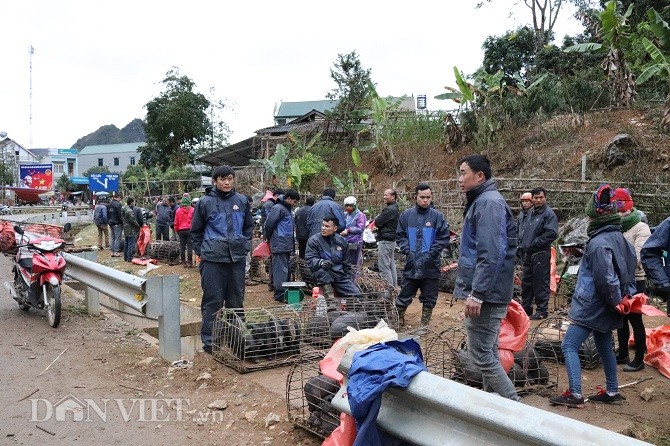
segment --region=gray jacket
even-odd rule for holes
[[[513,297],[515,260],[517,241],[516,221],[511,210],[491,179],[466,193],[467,202],[461,237],[458,274],[453,295],[458,299],[466,299],[469,293],[487,303],[508,304]]]

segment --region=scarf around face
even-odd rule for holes
[[[621,232],[626,232],[640,222],[641,222],[641,216],[637,210],[634,207],[631,212],[628,216],[622,217],[621,223],[622,229],[621,227]]]
[[[605,226],[612,225],[621,225],[621,217],[617,213],[612,210],[613,213],[608,214],[598,213],[595,206],[595,202],[592,198],[587,204],[586,209],[586,213],[590,220],[587,227],[587,234],[589,238],[596,234],[599,230]]]

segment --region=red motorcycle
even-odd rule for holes
[[[40,309],[46,308],[48,322],[50,326],[55,328],[59,325],[61,316],[61,284],[66,266],[66,262],[61,253],[65,245],[65,240],[49,236],[39,236],[32,238],[24,233],[23,227],[15,226],[14,231],[21,236],[19,241],[13,269],[14,275],[14,282],[13,286],[6,281],[4,285],[22,310],[27,311],[31,308]],[[64,227],[64,232],[68,232],[72,226],[67,222]]]

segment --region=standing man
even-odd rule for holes
[[[315,200],[314,196],[308,195],[305,200],[305,204],[296,210],[294,216],[294,221],[296,238],[298,242],[299,258],[301,259],[305,259],[305,252],[307,241],[309,237],[308,220],[309,212],[314,204]]]
[[[254,224],[249,204],[245,196],[235,191],[234,186],[235,171],[228,165],[215,167],[212,173],[213,187],[207,189],[206,195],[202,197],[194,211],[191,229],[191,238],[196,255],[200,258],[201,287],[203,291],[201,307],[202,316],[201,335],[204,352],[212,353],[212,326],[215,313],[222,308],[242,308],[244,298],[246,255],[250,251]]]
[[[176,212],[179,207],[177,206],[175,197],[171,195],[168,199],[168,205],[170,208],[170,212],[168,222],[169,229],[171,233],[171,240],[176,241],[177,239],[177,232],[175,231],[174,224],[175,216]],[[186,198],[190,198],[186,193]]]
[[[169,241],[169,223],[172,210],[168,202],[167,198],[163,197],[156,207],[156,240],[160,240]]]
[[[108,220],[111,236],[111,257],[117,257],[121,256],[121,239],[123,226],[122,225],[122,219],[121,214],[122,206],[120,202],[121,198],[115,194],[112,199],[108,207]]]
[[[140,229],[145,223],[142,214],[141,209],[135,205],[135,201],[133,197],[128,197],[126,203],[128,204],[122,208],[122,212],[123,232],[125,237],[124,248],[124,261],[131,262],[135,252],[138,237]]]
[[[384,193],[383,198],[386,206],[378,217],[374,221],[374,225],[377,230],[378,266],[380,274],[387,283],[394,288],[397,286],[397,271],[394,259],[394,254],[396,246],[396,240],[395,235],[400,214],[397,203],[397,192],[392,189],[387,189]]]
[[[346,227],[346,223],[343,209],[339,204],[334,201],[336,193],[334,189],[330,188],[323,189],[322,199],[313,205],[308,215],[308,226],[310,237],[320,233],[322,224],[324,217],[331,215],[335,217],[338,234]]]
[[[265,237],[269,241],[272,260],[272,264],[274,288],[274,300],[278,302],[287,303],[284,294],[285,290],[281,285],[289,280],[289,262],[291,254],[294,252],[294,225],[292,213],[292,209],[299,200],[299,196],[298,192],[292,189],[288,189],[285,193],[277,198],[277,202],[272,208],[265,223],[264,230]]]
[[[96,205],[94,211],[94,223],[96,224],[98,231],[98,249],[102,250],[102,249],[110,247],[109,242],[108,214],[107,209],[107,205],[104,199],[100,199]],[[104,244],[103,246],[103,234],[104,236]]]
[[[533,208],[523,229],[523,235],[520,239],[520,248],[523,253],[522,305],[527,315],[533,320],[547,319],[550,293],[551,246],[558,236],[558,220],[554,212],[546,203],[546,191],[540,186],[531,191],[533,203]],[[536,305],[536,313],[533,312],[533,301]]]
[[[265,225],[265,222],[273,206],[276,204],[279,197],[281,195],[284,193],[281,189],[276,188],[271,191],[272,195],[262,204],[261,211],[261,222],[260,220],[261,227],[262,231]]]
[[[422,304],[421,326],[428,325],[437,301],[439,286],[441,259],[441,254],[449,242],[449,227],[442,213],[431,206],[432,200],[432,191],[429,185],[425,183],[419,183],[415,189],[415,195],[416,203],[415,207],[405,210],[399,218],[396,234],[396,239],[400,247],[401,252],[406,256],[406,263],[403,272],[402,288],[396,300],[396,305],[398,312],[400,325],[405,326],[404,316],[407,308],[411,303],[417,291],[422,291],[418,299]]]
[[[514,385],[499,362],[498,351],[498,338],[502,319],[506,316],[508,305],[513,296],[515,259],[517,238],[516,224],[512,211],[498,191],[493,179],[489,160],[484,155],[472,154],[462,159],[459,170],[459,186],[466,194],[466,205],[460,247],[460,254],[454,296],[458,299],[465,299],[465,322],[468,354],[475,366],[482,373],[484,390],[495,392],[505,398],[520,401]]]
[[[346,228],[339,234],[346,237],[349,247],[349,262],[356,270],[355,277],[362,264],[363,232],[365,229],[367,219],[364,213],[357,208],[357,199],[353,196],[347,196],[344,200]]]
[[[338,234],[337,219],[330,214],[323,218],[320,233],[312,236],[308,239],[306,251],[306,261],[312,272],[316,284],[322,288],[325,296],[334,297],[333,290],[338,292],[340,296],[346,296],[360,294],[360,290],[353,282],[347,249],[348,244],[345,238]]]
[[[640,253],[641,261],[648,278],[650,278],[654,286],[650,291],[661,298],[665,302],[667,302],[667,314],[670,318],[670,263],[663,252],[670,252],[670,217],[668,217],[657,226],[654,231],[644,244]]]
[[[520,197],[520,210],[517,219],[517,230],[519,239],[520,241],[523,235],[523,230],[529,219],[533,206],[532,193],[528,192],[524,192]]]

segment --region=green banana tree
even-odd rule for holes
[[[622,5],[619,1],[610,0],[598,15],[600,26],[599,33],[604,43],[592,42],[582,43],[571,46],[562,51],[567,52],[585,52],[604,53],[605,57],[601,65],[611,89],[611,100],[616,107],[629,106],[635,101],[636,91],[636,84],[634,76],[631,72],[625,57],[624,50],[630,38],[630,26],[626,23],[633,11],[634,3],[632,2],[624,13],[622,13]]]
[[[670,131],[670,27],[654,9],[650,9],[647,14],[650,28],[657,39],[658,46],[645,37],[642,38],[642,42],[645,49],[653,61],[645,69],[637,79],[637,85],[642,84],[651,78],[656,76],[660,76],[664,77],[669,87],[669,91],[665,103],[665,110],[660,125],[661,130],[666,131]]]

